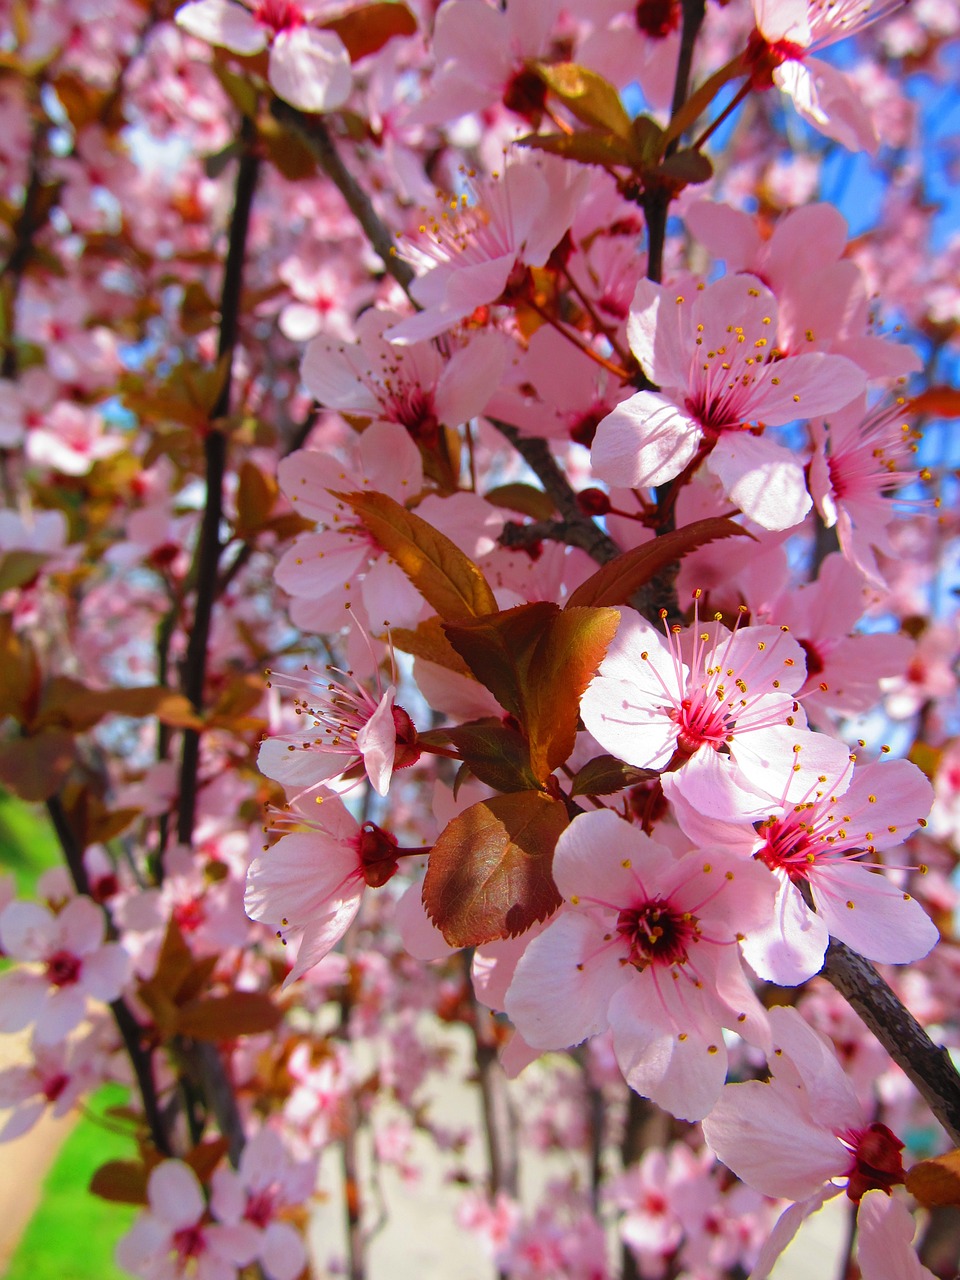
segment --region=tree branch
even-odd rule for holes
[[[207,649],[217,591],[221,549],[220,532],[228,441],[216,422],[229,413],[232,384],[232,358],[238,334],[245,251],[253,198],[261,163],[253,149],[253,127],[245,119],[241,136],[246,146],[239,162],[229,242],[220,302],[221,322],[217,358],[227,360],[227,369],[219,395],[211,411],[211,427],[204,443],[206,470],[206,498],[195,565],[196,603],[184,666],[182,688],[196,710],[202,712],[207,665]],[[199,733],[189,728],[184,732],[180,776],[178,840],[188,846],[192,840],[198,791]]]
[[[946,1049],[935,1044],[869,961],[838,940],[831,940],[821,973],[847,1001],[913,1083],[955,1144],[960,1146],[960,1078]]]

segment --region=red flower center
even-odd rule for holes
[[[751,87],[756,90],[770,89],[774,85],[773,72],[787,60],[802,60],[807,52],[805,47],[794,42],[786,40],[779,40],[771,43],[758,30],[754,30],[749,37],[746,53],[746,59],[751,71]]]
[[[396,856],[397,838],[371,822],[366,822],[361,827],[356,841],[361,865],[360,869],[365,883],[372,888],[380,887],[388,882],[398,870],[398,862]]]
[[[652,965],[669,966],[686,963],[688,956],[688,946],[697,936],[697,920],[691,913],[679,911],[658,895],[642,905],[620,911],[617,921],[617,932],[629,947],[628,961],[641,971]]]
[[[678,27],[680,22],[680,5],[678,0],[638,0],[635,10],[635,20],[638,29],[653,39],[663,39]]]
[[[46,971],[48,980],[54,985],[60,987],[75,984],[79,979],[82,967],[80,958],[65,950],[61,950],[54,953],[47,961]]]
[[[841,1139],[853,1149],[853,1160],[848,1173],[849,1180],[846,1194],[854,1203],[858,1203],[867,1190],[878,1189],[890,1194],[892,1186],[904,1182],[905,1174],[901,1154],[904,1144],[888,1127],[880,1123],[874,1123],[864,1130],[841,1135]]]

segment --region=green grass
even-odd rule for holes
[[[28,1225],[3,1280],[117,1280],[128,1275],[113,1265],[113,1250],[120,1236],[128,1229],[138,1211],[133,1207],[105,1202],[87,1191],[92,1173],[107,1160],[134,1157],[134,1142],[84,1117],[70,1133],[44,1183],[42,1202]],[[124,1104],[128,1091],[113,1085],[102,1088],[89,1103],[89,1110],[101,1116],[106,1107]]]
[[[0,869],[14,873],[19,896],[32,896],[38,879],[42,872],[62,862],[57,837],[41,806],[30,805],[0,790]]]

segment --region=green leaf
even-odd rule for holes
[[[592,759],[576,773],[570,784],[570,796],[587,795],[609,795],[659,776],[657,771],[630,766],[612,755],[602,755]]]
[[[734,536],[754,537],[747,530],[727,517],[710,517],[662,535],[609,561],[575,590],[567,602],[566,608],[588,605],[596,607],[626,603],[634,592],[647,583],[659,572],[699,547],[719,539]]]
[[[622,103],[615,87],[595,72],[572,62],[550,65],[537,63],[536,71],[549,89],[581,123],[608,132],[620,140],[629,141],[632,135],[632,122]]]
[[[431,853],[423,888],[423,902],[428,914],[452,947],[475,946],[500,938],[518,936],[556,911],[562,900],[552,878],[552,859],[557,840],[569,822],[565,805],[538,790],[495,797],[467,808],[443,830]]]
[[[386,495],[378,493],[331,493],[352,509],[369,533],[403,571],[417,590],[445,621],[456,622],[495,612],[497,605],[493,592],[479,568],[449,539],[420,517]]]
[[[416,18],[405,4],[385,0],[380,3],[372,3],[346,12],[321,24],[323,28],[339,36],[346,48],[352,63],[377,52],[393,37],[408,37],[416,34],[418,29]]]

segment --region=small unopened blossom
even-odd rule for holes
[[[821,1206],[826,1198],[844,1191],[856,1205],[869,1189],[888,1192],[905,1177],[900,1153],[904,1145],[885,1125],[871,1121],[829,1043],[792,1008],[780,1006],[770,1010],[769,1018],[774,1047],[769,1059],[771,1078],[766,1084],[755,1081],[725,1086],[716,1105],[702,1123],[706,1140],[722,1162],[749,1185],[767,1195],[795,1201],[775,1227],[752,1276],[757,1280],[767,1276],[777,1256],[792,1238],[804,1218]]]
[[[55,1044],[71,1032],[86,1016],[89,999],[108,1002],[118,998],[130,972],[130,958],[119,943],[104,941],[106,920],[103,911],[87,897],[75,897],[56,914],[36,902],[14,901],[0,913],[0,944],[8,957],[23,962],[0,976],[0,1031],[9,1032],[34,1024],[34,1036],[38,1044]]]
[[[611,1028],[618,1063],[629,1085],[678,1117],[697,1120],[713,1106],[725,1078],[727,1057],[722,1028],[733,1030],[751,1043],[766,1044],[766,1017],[742,969],[738,941],[765,918],[772,906],[772,885],[757,865],[725,854],[693,852],[678,857],[609,810],[580,814],[562,834],[555,850],[554,877],[567,905],[527,947],[505,998],[506,1010],[527,1042],[539,1050],[565,1048]]]
[[[245,906],[248,915],[275,928],[283,943],[300,936],[297,959],[284,985],[292,983],[325,956],[344,935],[358,912],[365,888],[383,886],[398,870],[396,838],[369,821],[359,825],[337,796],[327,796],[321,803],[293,809],[284,824],[295,829],[254,859],[248,871]]]
[[[192,35],[241,55],[251,56],[269,48],[268,80],[278,96],[304,112],[324,112],[340,107],[351,93],[352,80],[349,55],[340,37],[313,24],[312,14],[316,7],[310,0],[253,0],[249,6],[237,0],[191,0],[176,13],[177,24]]]
[[[844,357],[820,353],[786,356],[777,348],[778,302],[758,277],[742,274],[679,290],[642,280],[637,286],[628,323],[629,345],[647,375],[661,390],[639,392],[620,404],[598,426],[591,453],[593,465],[600,478],[618,486],[653,487],[674,479],[700,458],[721,483],[727,496],[764,529],[786,529],[801,523],[811,506],[800,457],[763,434],[764,429],[842,408],[863,390],[866,381],[862,370]]]
[[[265,775],[301,792],[340,777],[354,775],[361,767],[377,794],[386,796],[394,769],[414,764],[419,757],[416,730],[408,713],[394,702],[396,690],[391,684],[377,699],[350,673],[329,667],[327,683],[307,667],[304,674],[270,673],[269,686],[294,693],[294,709],[305,725],[297,733],[277,735],[262,742],[257,765]]]

